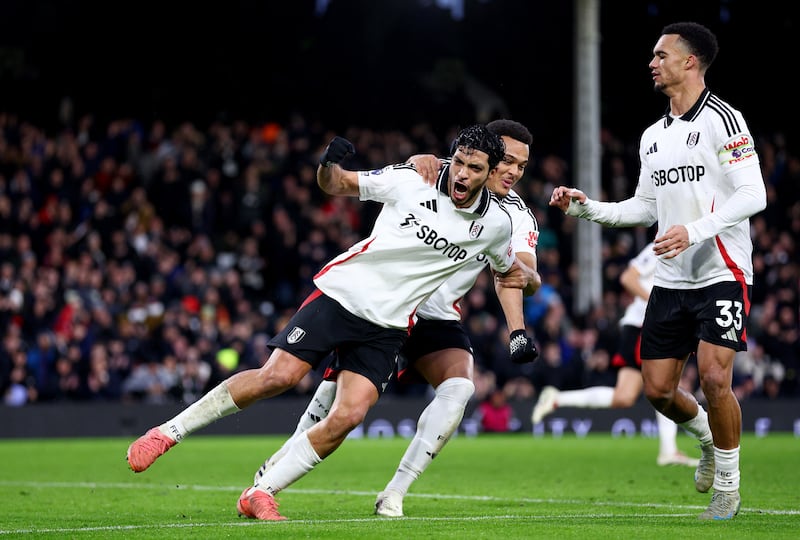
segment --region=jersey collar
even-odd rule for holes
[[[691,122],[695,120],[699,114],[700,111],[711,94],[707,87],[703,91],[693,106],[685,113],[680,118],[681,121]],[[673,120],[672,116],[670,114],[670,110],[668,105],[665,115],[665,127],[669,127]]]

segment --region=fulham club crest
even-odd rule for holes
[[[695,132],[691,132],[688,137],[686,142],[687,146],[687,148],[691,148],[695,147],[698,143],[699,141],[700,133],[696,131]]]
[[[294,327],[287,337],[287,342],[290,344],[294,344],[302,340],[306,334],[305,330],[299,327]]]
[[[470,239],[477,239],[480,235],[484,227],[482,224],[473,221],[470,227],[470,234],[469,232]]]

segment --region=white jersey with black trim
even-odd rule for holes
[[[637,271],[639,284],[645,291],[649,292],[652,290],[655,271],[658,262],[658,258],[653,249],[655,243],[651,242],[627,264]],[[648,301],[639,296],[635,295],[633,300],[626,309],[619,323],[622,326],[630,325],[642,328]]]
[[[479,256],[439,287],[417,310],[417,315],[430,320],[461,320],[461,312],[460,301],[474,285],[479,275],[486,267],[487,261],[484,255]],[[509,214],[512,225],[512,246],[515,253],[526,252],[535,256],[539,233],[536,219],[531,211],[519,195],[512,190],[507,196],[498,199]]]
[[[588,201],[584,204],[571,203],[567,213],[612,226],[651,225],[657,221],[660,235],[674,225],[684,225],[688,231],[690,246],[686,251],[671,259],[659,258],[653,284],[674,289],[698,289],[718,282],[737,281],[752,285],[753,273],[749,217],[762,210],[766,204],[766,192],[753,139],[741,113],[706,89],[687,113],[676,119],[667,114],[644,131],[640,142],[639,155],[641,166],[635,197],[618,203]]]
[[[358,172],[360,199],[384,203],[370,235],[327,263],[313,279],[317,288],[355,315],[387,328],[410,328],[419,305],[448,279],[468,265],[480,255],[484,255],[492,267],[502,273],[511,268],[514,258],[511,242],[511,221],[508,213],[485,187],[471,208],[457,208],[449,196],[448,187],[449,166],[442,168],[436,186],[429,186],[409,164],[399,164],[376,170]]]

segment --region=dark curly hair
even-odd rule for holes
[[[708,68],[713,62],[716,57],[719,50],[717,39],[713,32],[701,24],[693,22],[680,22],[667,25],[662,29],[662,35],[671,34],[677,34],[688,45],[688,49],[693,55],[697,57],[704,70]]]
[[[490,131],[500,136],[506,136],[523,143],[527,145],[531,145],[533,141],[532,135],[526,127],[520,123],[509,119],[498,119],[490,122],[486,125],[489,130]]]
[[[490,170],[495,168],[503,158],[505,154],[505,146],[500,136],[492,132],[485,125],[477,124],[461,130],[453,143],[451,155],[457,149],[463,148],[482,151],[488,155],[488,162]]]

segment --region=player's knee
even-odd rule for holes
[[[456,402],[465,406],[474,394],[475,388],[474,383],[469,379],[461,377],[452,377],[442,382],[436,389],[436,396],[445,399]]]
[[[297,385],[305,374],[299,371],[290,370],[268,369],[261,369],[257,371],[258,385],[264,395],[275,395],[276,391],[281,392],[290,389]]]
[[[357,406],[349,406],[341,404],[331,411],[327,418],[328,424],[332,430],[339,434],[344,433],[348,433],[354,429],[364,421],[368,408]]]
[[[674,389],[665,385],[659,385],[646,382],[644,386],[644,394],[648,401],[659,411],[663,410],[674,399]]]
[[[707,399],[712,400],[718,395],[722,393],[726,394],[730,392],[730,374],[726,373],[724,369],[720,368],[716,369],[709,369],[700,374],[699,380],[700,386]]]

